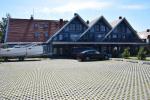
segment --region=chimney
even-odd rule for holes
[[[147,29],[147,32],[150,32],[150,29]]]
[[[119,16],[119,19],[122,19],[122,16]]]
[[[34,19],[33,15],[31,15],[30,20],[33,20]]]
[[[60,19],[59,22],[61,28],[63,25],[63,21],[64,23],[63,19]]]
[[[79,14],[75,13],[74,12],[74,16],[77,16]]]
[[[86,23],[89,24],[89,20],[88,19]]]

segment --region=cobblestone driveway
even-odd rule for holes
[[[102,99],[111,100],[123,99],[128,100],[150,100],[150,65],[145,65],[127,62],[115,61],[107,61],[85,62],[78,62],[75,60],[42,60],[40,61],[16,62],[12,62],[4,63],[0,64],[0,100],[6,99],[21,100],[42,100],[40,99],[47,100],[104,100]]]

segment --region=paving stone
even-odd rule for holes
[[[63,59],[53,60],[49,60],[45,59],[45,60],[29,62],[16,62],[0,63],[0,100],[30,100],[104,100],[102,99],[111,100],[150,100],[150,66],[145,64],[140,63],[136,63],[117,61],[107,61],[85,62],[79,62],[75,60],[67,60]]]

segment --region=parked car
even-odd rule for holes
[[[71,56],[76,59],[78,54],[82,52],[82,51],[89,50],[93,50],[95,48],[89,47],[75,47],[73,48],[72,49]]]
[[[25,59],[23,58],[33,57],[37,57],[42,55],[43,53],[43,46],[42,45],[34,44],[30,44],[28,45],[16,45],[12,47],[7,47],[3,46],[5,47],[3,48],[4,47],[0,48],[0,57],[4,59],[6,61],[10,58],[17,58],[22,61],[23,60]]]
[[[77,55],[78,62],[79,61],[83,61],[96,60],[108,60],[109,58],[109,56],[105,53],[100,53],[99,51],[95,50],[87,50],[83,51]]]

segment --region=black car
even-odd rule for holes
[[[96,50],[94,48],[90,47],[74,47],[73,49],[72,47],[71,55],[75,60],[77,56],[77,55],[83,51],[90,50]]]
[[[100,53],[99,51],[95,50],[87,50],[83,51],[77,55],[77,59],[80,61],[84,61],[95,60],[108,60],[109,58],[109,56],[105,53]]]

